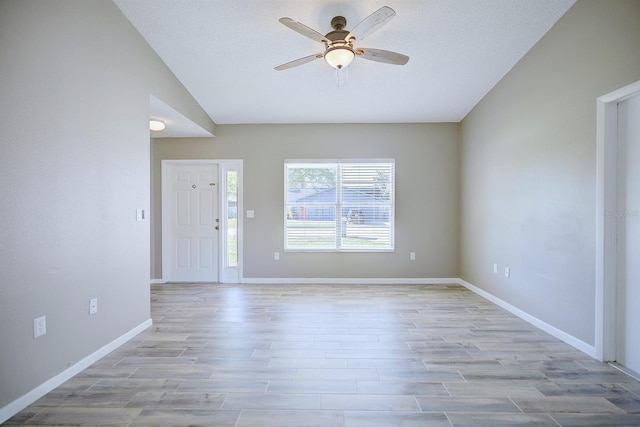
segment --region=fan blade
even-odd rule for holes
[[[279,22],[293,30],[311,39],[316,41],[326,43],[330,43],[325,36],[303,24],[293,20],[293,19],[287,17],[279,18]]]
[[[275,70],[279,71],[287,69],[301,65],[323,57],[323,53],[320,53],[312,55],[306,57],[300,58],[296,60],[283,64],[279,66],[275,67]]]
[[[405,55],[396,52],[378,49],[360,48],[356,48],[356,55],[369,60],[385,63],[397,65],[405,65],[409,61],[409,57]]]
[[[346,40],[353,38],[359,41],[363,39],[379,29],[391,19],[395,16],[395,11],[387,6],[383,6],[364,19],[353,28],[346,38]]]

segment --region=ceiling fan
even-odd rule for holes
[[[343,16],[335,16],[331,21],[331,26],[334,30],[324,35],[288,17],[279,18],[279,22],[293,30],[311,39],[324,44],[324,51],[313,55],[307,56],[278,66],[274,69],[280,71],[308,63],[316,59],[322,58],[338,72],[346,69],[356,56],[373,61],[404,66],[408,62],[409,57],[399,53],[391,51],[361,47],[356,47],[355,44],[379,29],[395,16],[395,11],[389,7],[383,6],[364,19],[350,31],[345,29],[347,21]]]

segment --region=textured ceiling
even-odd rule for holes
[[[380,2],[365,1],[235,0],[113,0],[120,9],[217,124],[256,123],[377,123],[400,122],[459,122],[556,22],[575,0],[391,0]],[[394,9],[397,15],[379,30],[356,45],[395,51],[411,56],[404,67],[374,62],[357,57],[349,67],[349,78],[345,85],[338,87],[331,67],[322,59],[283,71],[275,71],[274,67],[292,60],[323,51],[323,45],[299,34],[279,23],[278,18],[287,16],[324,34],[331,31],[330,23],[332,16],[341,15],[347,18],[347,29],[351,29],[361,20],[385,4]]]

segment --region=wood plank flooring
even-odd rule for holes
[[[250,285],[174,284],[152,286],[152,327],[10,419],[6,425],[239,426],[323,426],[493,426],[640,426],[640,384],[630,377],[583,354],[458,285]]]

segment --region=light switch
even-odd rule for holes
[[[136,220],[138,221],[142,221],[146,218],[145,217],[144,209],[137,209],[136,212]]]
[[[246,217],[249,218],[254,218],[255,212],[254,214],[254,210],[247,210],[246,213]]]
[[[98,299],[96,298],[91,298],[89,302],[89,314],[92,315],[97,313],[98,309]]]

